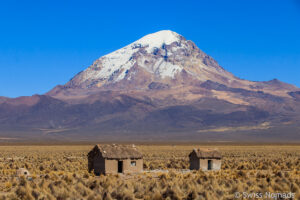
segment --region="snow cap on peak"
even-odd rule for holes
[[[175,42],[180,43],[183,37],[175,32],[168,30],[163,30],[158,32],[147,35],[140,39],[122,48],[104,56],[100,58],[90,67],[84,71],[81,75],[81,83],[91,80],[108,80],[113,82],[117,82],[127,77],[129,81],[131,76],[127,76],[129,70],[134,66],[137,61],[136,59],[132,59],[134,54],[142,48],[148,53],[150,54],[154,52],[156,48],[159,49],[165,45],[169,45]],[[173,77],[177,72],[182,71],[180,67],[171,63],[167,62],[160,58],[150,67],[145,66],[142,64],[140,66],[145,68],[152,73],[158,73],[162,78],[169,77]]]
[[[153,49],[157,48],[161,48],[163,44],[167,45],[171,44],[174,42],[180,42],[181,36],[175,32],[168,30],[163,30],[161,31],[160,31],[150,34],[147,35],[133,43],[133,45],[140,45],[143,47],[147,47],[148,52],[149,51],[153,51]]]

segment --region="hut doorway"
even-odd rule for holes
[[[208,160],[208,170],[212,170],[212,160]]]
[[[118,173],[123,173],[123,161],[118,161]]]

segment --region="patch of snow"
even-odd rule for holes
[[[182,69],[182,68],[169,62],[163,62],[159,67],[158,69],[159,73],[162,78],[169,77],[170,77],[174,78],[176,73],[180,72]]]
[[[175,52],[179,49],[181,48],[177,46],[173,46],[175,47],[172,47],[172,52]]]
[[[152,53],[155,48],[161,48],[165,43],[165,45],[169,45],[173,43],[174,42],[180,42],[180,35],[176,33],[169,30],[164,30],[151,34],[147,35],[133,43],[133,45],[138,46],[140,45],[142,47],[147,47],[147,51],[148,53]]]
[[[126,71],[130,69],[134,64],[135,60],[131,59],[132,55],[139,49],[133,49],[129,47],[131,46],[127,46],[123,48],[109,54],[100,58],[97,66],[100,70],[90,70],[90,68],[86,69],[87,74],[86,79],[92,78],[95,79],[107,79],[113,76],[113,75],[117,75],[118,78],[115,80],[118,81],[124,78],[126,74]],[[121,72],[119,75],[117,73]]]
[[[177,65],[175,65],[169,62],[164,61],[164,60],[165,59],[161,58],[158,60],[153,64],[147,65],[144,64],[144,60],[146,59],[142,59],[140,63],[139,61],[139,66],[140,66],[147,70],[147,71],[163,78],[169,77],[174,78],[176,73],[180,72],[183,68]]]
[[[164,61],[163,58],[161,58],[156,62],[155,61],[154,65],[150,66],[150,70],[152,70],[149,72],[156,73],[158,76],[159,74],[159,70],[158,70],[160,66]]]

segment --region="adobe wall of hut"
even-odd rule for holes
[[[105,168],[103,172],[104,173],[114,174],[118,173],[118,162],[117,160],[105,159]]]
[[[208,159],[199,159],[200,165],[200,169],[204,171],[207,170],[208,170]]]
[[[123,173],[139,173],[143,171],[143,160],[141,159],[128,159],[123,161]]]
[[[214,159],[213,162],[213,170],[220,170],[221,168],[221,163],[222,163],[221,159]]]
[[[193,170],[198,170],[200,167],[200,162],[199,157],[198,159],[195,155],[191,155],[193,156],[190,156],[190,169]]]
[[[200,163],[200,166],[201,170],[206,171],[204,170],[209,170],[208,167],[208,161],[211,160],[211,170],[220,170],[221,166],[221,160],[217,159],[199,159]]]
[[[106,172],[104,173],[115,174],[120,173],[118,167],[118,163],[121,162],[122,162],[122,172],[120,172],[126,174],[131,173],[139,173],[143,171],[143,160],[141,159],[127,159],[123,160],[119,159],[106,159],[105,162],[105,170],[102,170]]]
[[[102,174],[105,173],[105,168],[106,170],[105,164],[106,164],[105,160],[101,155],[97,155],[92,162],[93,162],[92,164],[92,168],[94,171],[94,173],[98,175],[98,174]]]

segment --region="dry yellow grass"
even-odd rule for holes
[[[181,173],[179,169],[188,169],[188,153],[198,145],[144,145],[138,146],[144,154],[144,170],[161,169],[168,169],[169,172],[145,173],[127,176],[115,175],[97,177],[87,172],[87,153],[93,146],[85,146],[0,146],[0,199],[233,199],[236,192],[258,193],[271,192],[292,192],[296,194],[296,198],[300,199],[300,146],[217,146],[222,153],[223,157],[222,170],[217,172],[205,172],[197,171]],[[18,168],[25,168],[29,170],[32,176],[32,180],[14,177]]]

